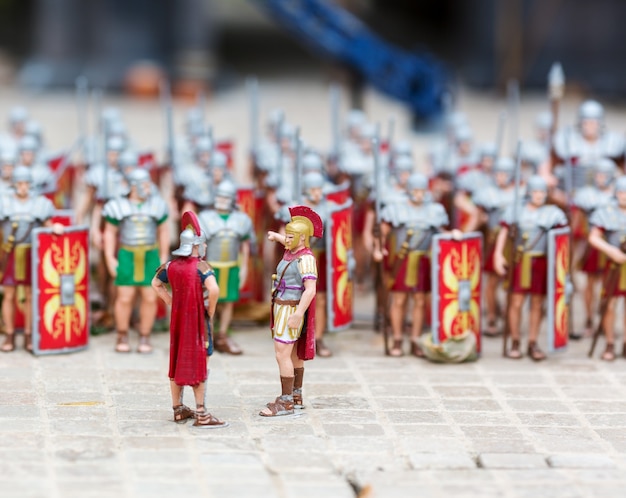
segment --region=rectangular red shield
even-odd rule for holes
[[[337,204],[342,204],[347,201],[350,197],[350,183],[348,179],[342,183],[338,185],[334,185],[328,188],[325,187],[325,192],[326,200],[333,202]]]
[[[67,227],[74,225],[75,221],[75,214],[74,210],[68,209],[58,209],[53,212],[53,215],[51,219],[53,223],[59,223]]]
[[[229,171],[232,171],[234,166],[234,156],[235,148],[233,140],[219,140],[216,145],[216,149],[221,152],[225,154],[227,158],[227,166]]]
[[[326,260],[327,282],[327,330],[332,331],[342,330],[351,326],[353,319],[353,270],[355,265],[353,252],[352,235],[352,227],[353,203],[352,199],[347,199],[343,204],[328,203],[328,211],[329,217],[325,229],[326,235]]]
[[[569,227],[550,230],[548,234],[548,278],[547,327],[548,349],[550,353],[564,350],[568,344],[570,317],[570,307],[572,288],[569,262],[571,255],[570,245],[571,241]]]
[[[265,287],[263,280],[263,269],[262,258],[251,253],[248,262],[248,272],[246,280],[240,292],[240,298],[239,303],[244,303],[252,301],[263,302],[263,291]],[[241,211],[247,214],[255,223],[256,207],[255,191],[253,187],[240,187],[237,192],[237,203]],[[259,235],[255,233],[257,241]]]
[[[86,348],[88,344],[89,334],[89,230],[87,226],[68,227],[62,235],[55,235],[50,228],[38,228],[33,230],[32,258],[33,276],[32,287],[33,291],[32,314],[33,338],[33,352],[38,355],[70,352]]]
[[[56,191],[46,195],[53,203],[56,209],[65,209],[71,207],[75,171],[73,165],[66,163],[71,159],[65,154],[58,154],[48,160],[48,167],[57,175],[60,171],[61,176],[57,178],[56,187]]]
[[[482,252],[482,234],[475,232],[465,234],[460,241],[453,240],[451,234],[438,234],[433,237],[431,252],[431,280],[432,284],[431,297],[432,341],[437,345],[449,338],[463,334],[466,330],[470,330],[476,335],[477,351],[481,351],[481,344]]]

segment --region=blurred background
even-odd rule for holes
[[[370,79],[369,71],[408,51],[423,58],[419,85],[434,75],[443,75],[448,85],[466,84],[469,88],[504,90],[507,81],[515,77],[524,89],[545,89],[547,70],[556,59],[566,68],[568,89],[602,98],[623,98],[624,69],[622,64],[626,35],[619,21],[626,15],[626,2],[615,0],[595,0],[591,2],[557,0],[287,0],[0,0],[0,81],[4,84],[15,82],[32,90],[71,87],[79,74],[85,74],[92,85],[143,96],[155,94],[155,81],[163,75],[170,77],[177,95],[193,95],[200,87],[219,92],[252,72],[262,79],[297,74],[329,79],[340,79],[351,86],[354,105],[360,105],[358,89]],[[354,27],[336,20],[342,15],[339,7],[355,15],[374,38],[373,43],[360,43],[368,36],[352,32]],[[316,3],[332,7],[327,13],[316,8]],[[310,28],[315,24],[324,26],[316,31]],[[288,12],[298,14],[289,20]],[[333,47],[326,42],[333,37]]]

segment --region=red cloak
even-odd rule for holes
[[[207,353],[205,345],[207,329],[207,324],[203,296],[203,286],[198,271],[199,258],[195,257],[180,257],[171,261],[167,268],[167,277],[172,290],[172,307],[170,327],[170,360],[169,377],[174,380],[177,385],[182,386],[188,385],[193,386],[205,381],[207,377]]]

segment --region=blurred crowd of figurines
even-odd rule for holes
[[[479,351],[484,337],[503,336],[503,353],[510,358],[522,358],[522,336],[527,338],[526,354],[535,361],[547,357],[539,346],[541,325],[546,322],[549,351],[561,349],[569,339],[606,336],[605,361],[614,359],[615,298],[626,294],[626,255],[622,246],[626,236],[626,177],[621,177],[624,166],[624,135],[606,127],[604,106],[592,99],[580,103],[575,122],[557,124],[559,96],[550,95],[550,105],[535,118],[535,137],[519,141],[514,155],[505,155],[501,149],[505,115],[493,116],[496,133],[493,142],[476,143],[468,116],[457,110],[446,110],[442,134],[432,140],[424,161],[418,161],[410,141],[395,139],[392,120],[383,129],[359,109],[341,115],[337,88],[331,88],[330,148],[322,151],[308,145],[301,130],[278,108],[260,119],[258,89],[253,82],[250,88],[250,185],[240,183],[235,175],[233,141],[217,138],[200,105],[186,110],[182,135],[174,135],[172,109],[166,98],[163,108],[167,129],[165,161],[157,161],[154,152],[141,150],[132,139],[119,110],[107,107],[98,113],[97,130],[91,137],[82,131],[73,147],[57,155],[46,149],[41,126],[20,106],[9,111],[9,130],[0,136],[2,249],[0,260],[4,298],[2,315],[5,337],[2,352],[15,349],[16,313],[7,297],[15,302],[15,286],[30,287],[31,281],[15,279],[29,255],[29,233],[38,226],[49,226],[63,215],[69,225],[88,225],[93,282],[90,291],[93,326],[116,330],[115,351],[131,352],[130,330],[138,331],[138,353],[152,352],[150,337],[156,318],[166,316],[149,284],[157,268],[168,259],[182,211],[195,211],[207,237],[206,259],[215,271],[220,293],[214,333],[216,351],[229,354],[243,353],[230,335],[233,316],[263,321],[268,300],[269,275],[282,255],[275,245],[263,243],[267,230],[280,231],[289,220],[289,206],[309,205],[325,222],[324,236],[311,244],[318,263],[316,311],[316,344],[318,356],[332,356],[324,333],[348,328],[353,322],[355,293],[376,292],[374,330],[384,333],[385,353],[396,358],[408,352],[418,357],[446,354],[446,343],[471,335],[470,349]],[[584,323],[571,323],[572,274],[580,272],[586,276],[576,288],[584,303]],[[22,325],[30,348],[31,312],[22,310],[28,317]],[[530,311],[523,321],[521,311],[528,295]]]

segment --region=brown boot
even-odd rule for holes
[[[331,350],[326,346],[323,340],[324,339],[316,339],[315,344],[316,342],[316,355],[320,357],[331,357],[333,354]]]
[[[25,333],[24,342],[24,346],[26,351],[31,352],[33,351],[32,340],[32,333]]]
[[[294,399],[293,395],[294,387],[294,377],[285,377],[281,376],[281,389],[282,393],[281,396],[277,397],[274,402],[267,403],[266,408],[258,414],[265,417],[270,417],[290,415],[294,415]]]
[[[214,347],[215,350],[221,353],[225,353],[233,355],[241,355],[243,352],[236,342],[225,333],[218,333],[215,338]]]

